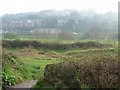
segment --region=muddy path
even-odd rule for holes
[[[23,83],[18,84],[14,86],[9,87],[7,90],[14,90],[12,89],[17,90],[31,90],[29,89],[39,81],[37,80],[30,80],[32,81],[27,81]]]

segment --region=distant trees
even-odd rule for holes
[[[44,19],[42,22],[41,27],[44,28],[57,28],[58,27],[58,23],[57,19],[53,18],[46,18],[48,19]]]
[[[61,31],[70,32],[75,32],[82,33],[87,32],[82,36],[85,38],[89,37],[89,34],[91,39],[92,39],[92,37],[102,38],[100,33],[100,35],[96,35],[100,32],[104,33],[104,34],[108,35],[104,38],[109,38],[108,36],[113,33],[114,32],[116,33],[118,29],[118,22],[117,13],[113,13],[111,12],[103,14],[98,14],[93,10],[89,9],[88,11],[83,11],[69,10],[57,11],[51,10],[47,10],[39,12],[29,13],[24,13],[12,15],[13,14],[3,15],[2,18],[2,22],[3,30],[6,31],[11,32],[16,31],[16,33],[23,34],[30,34],[30,31],[34,31],[36,29],[52,29],[50,28],[57,29],[61,29]],[[97,27],[96,31],[89,33],[91,28],[95,28],[93,27]],[[109,35],[108,34],[109,31]],[[103,34],[102,36],[104,36]],[[105,30],[105,33],[104,32]]]
[[[71,40],[75,39],[74,34],[70,32],[62,32],[58,34],[58,38],[60,39]]]
[[[72,32],[76,30],[76,26],[77,26],[74,20],[69,20],[68,22],[61,27],[64,31]]]
[[[34,31],[34,33],[30,34],[38,38],[48,38],[50,34],[46,32],[44,32]]]
[[[91,30],[90,30],[85,33],[81,36],[81,39],[94,40],[102,40],[100,39],[104,40],[105,38],[104,34],[102,33],[98,30],[93,29]]]

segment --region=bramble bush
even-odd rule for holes
[[[118,70],[118,57],[117,52],[115,55],[115,53],[111,55],[111,53],[107,54],[109,53],[106,51],[90,51],[90,52],[79,54],[81,53],[79,53],[74,56],[74,60],[72,60],[68,62],[64,62],[56,64],[49,64],[45,67],[45,71],[44,73],[45,79],[49,82],[53,83],[56,87],[57,84],[59,88],[61,84],[61,89],[62,87],[62,85],[71,88],[80,88],[84,86],[84,87],[95,88],[118,88],[118,75],[119,77]],[[60,82],[61,82],[59,86],[58,83]]]

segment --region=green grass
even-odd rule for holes
[[[26,77],[29,77],[29,81],[31,79],[35,79],[39,80],[38,84],[32,87],[35,88],[41,88],[41,90],[45,90],[43,88],[47,89],[45,88],[47,87],[48,88],[52,88],[48,90],[53,90],[53,86],[49,83],[45,81],[44,80],[44,70],[46,65],[48,64],[52,64],[59,63],[63,61],[61,58],[62,57],[51,58],[50,55],[53,54],[57,54],[55,55],[59,54],[54,51],[49,52],[51,51],[45,53],[42,55],[36,56],[30,57],[32,56],[27,57],[29,56],[21,56],[20,58],[21,62],[23,62],[25,64],[28,71],[27,70],[27,75],[29,72],[29,76]],[[41,67],[39,69],[35,69],[38,67]]]
[[[45,60],[39,59],[38,61],[34,56],[33,58],[29,57],[22,57],[21,60],[25,65],[28,65],[26,66],[30,69],[28,70],[32,70],[35,71],[35,68],[33,68],[37,66],[40,67],[39,73],[36,71],[37,72],[32,74],[38,74],[37,77],[37,79],[42,78],[43,78],[44,74],[44,69],[47,64],[59,63],[61,61],[59,59],[55,59],[47,60],[43,59]]]

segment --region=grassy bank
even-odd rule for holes
[[[24,82],[28,80],[32,80],[34,79],[38,80],[39,79],[43,79],[44,77],[44,70],[46,65],[49,64],[58,63],[62,62],[62,60],[59,55],[58,57],[57,54],[45,52],[43,51],[38,51],[31,48],[32,49],[25,48],[23,49],[3,49],[3,53],[2,58],[3,58],[2,65],[3,69],[2,67],[2,74],[3,88],[5,88],[5,87],[13,85]]]

